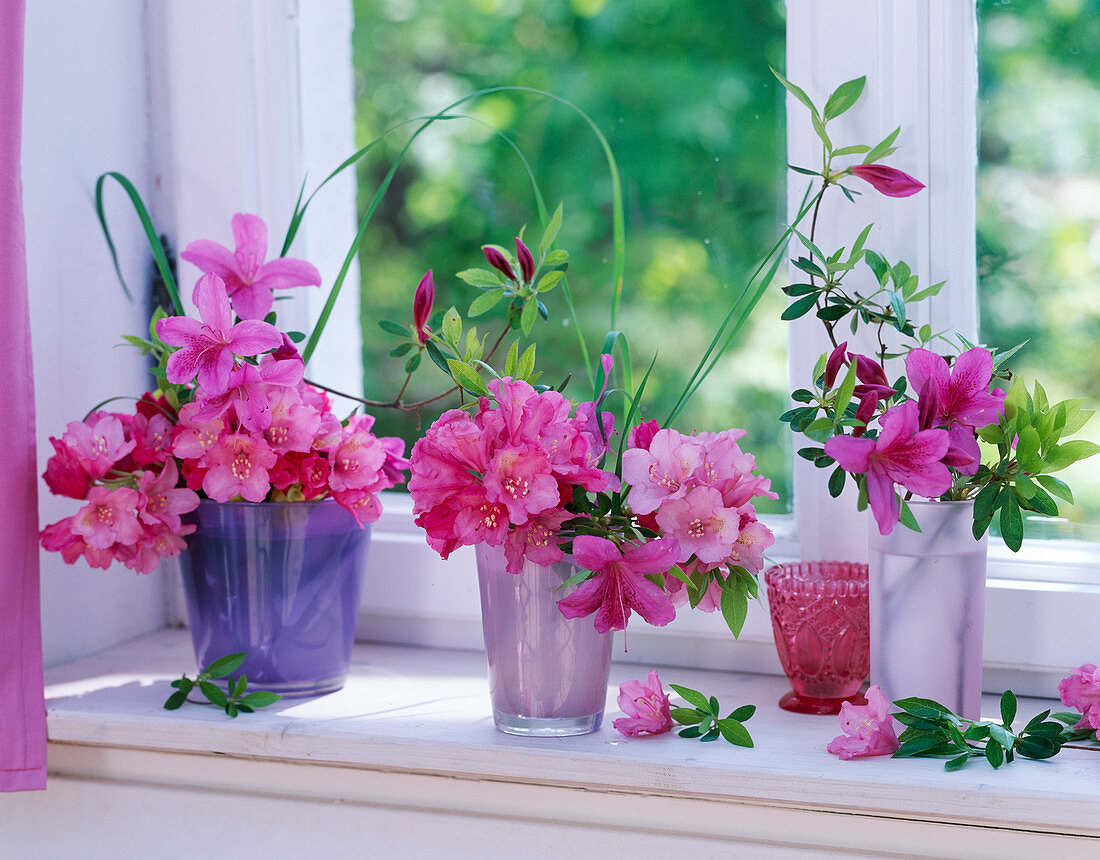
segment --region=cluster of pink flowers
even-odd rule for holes
[[[763,566],[763,552],[775,542],[771,531],[758,520],[752,500],[757,497],[776,498],[766,477],[753,474],[756,458],[740,449],[738,442],[745,432],[735,429],[686,435],[671,429],[660,429],[655,419],[631,430],[623,457],[622,480],[630,485],[629,504],[641,521],[678,545],[671,563],[680,565],[685,573],[708,572],[728,566],[740,566],[757,575]],[[674,577],[666,577],[666,588],[674,606],[688,601],[684,582]],[[720,606],[720,584],[713,579],[698,608],[712,612]]]
[[[1096,739],[1100,742],[1100,668],[1093,664],[1083,664],[1073,673],[1060,682],[1059,689],[1062,703],[1074,708],[1082,713],[1082,717],[1075,728],[1079,730],[1096,729]]]
[[[1005,393],[997,388],[990,390],[993,372],[992,355],[985,349],[976,347],[959,354],[950,368],[944,358],[926,349],[912,349],[906,357],[906,373],[910,389],[918,393],[918,400],[907,400],[890,407],[878,416],[879,432],[874,438],[864,435],[867,426],[857,427],[852,434],[831,437],[823,450],[848,472],[866,475],[868,501],[882,535],[889,534],[900,518],[896,485],[926,498],[937,498],[952,489],[955,474],[973,476],[981,463],[976,431],[998,422],[1004,407]],[[842,363],[855,359],[859,384],[854,391],[859,400],[856,416],[867,425],[872,422],[880,400],[888,400],[898,392],[889,386],[881,366],[865,356],[846,354],[846,343],[836,347],[826,365],[826,386],[831,385]]]
[[[584,417],[571,415],[571,403],[557,391],[536,392],[528,382],[507,378],[488,383],[496,401],[481,397],[474,415],[458,409],[446,411],[414,445],[411,457],[412,476],[408,484],[417,524],[426,530],[428,543],[445,559],[456,547],[481,543],[504,548],[510,573],[518,573],[525,558],[545,566],[564,558],[555,536],[563,523],[574,515],[566,510],[575,486],[592,493],[617,488],[617,480],[597,466],[604,443],[587,431]]]
[[[195,526],[182,523],[180,516],[198,507],[200,490],[212,501],[301,501],[330,496],[352,513],[360,524],[376,520],[382,511],[377,494],[399,482],[408,464],[401,439],[377,437],[370,432],[374,418],[359,415],[342,422],[333,413],[329,396],[304,382],[304,362],[291,340],[262,318],[272,306],[272,289],[321,283],[316,269],[307,262],[285,258],[265,262],[267,228],[257,216],[237,214],[232,220],[237,246],[234,252],[212,242],[192,242],[181,256],[205,269],[192,294],[200,319],[178,316],[159,319],[155,331],[164,344],[178,348],[168,356],[164,373],[174,389],[172,402],[163,394],[143,396],[135,414],[97,413],[70,425],[61,440],[50,439],[55,449],[44,476],[52,492],[89,501],[79,513],[43,529],[41,540],[46,549],[61,552],[67,563],[83,556],[92,566],[106,568],[115,560],[141,572],[151,572],[163,557],[178,555]]]
[[[195,526],[182,524],[180,516],[196,508],[200,499],[193,490],[177,487],[180,473],[171,455],[172,422],[160,411],[164,407],[147,396],[139,404],[135,414],[94,412],[81,422],[71,422],[61,439],[49,439],[55,451],[43,476],[52,493],[88,502],[76,514],[46,527],[40,536],[43,548],[61,553],[67,564],[83,557],[90,566],[105,569],[115,560],[143,574],[154,570],[162,558],[176,555],[185,547],[183,537],[193,531]]]

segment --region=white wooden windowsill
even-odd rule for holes
[[[752,702],[759,711],[748,724],[757,746],[751,750],[666,736],[626,739],[611,728],[618,683],[643,674],[638,666],[613,664],[606,725],[597,734],[565,739],[524,739],[497,733],[490,718],[483,653],[357,644],[351,677],[343,691],[313,700],[290,700],[234,720],[210,707],[188,706],[172,713],[161,709],[171,679],[194,666],[186,631],[166,630],[47,672],[51,785],[72,781],[217,793],[236,795],[239,803],[294,800],[336,802],[350,809],[445,815],[428,833],[403,827],[391,834],[400,856],[419,856],[417,851],[478,820],[478,842],[459,842],[447,856],[459,856],[514,837],[525,828],[553,826],[561,838],[584,831],[582,845],[660,845],[713,847],[742,840],[768,856],[785,856],[796,847],[895,854],[901,844],[918,856],[1021,856],[1056,846],[1061,856],[1100,851],[1100,750],[1068,749],[1049,762],[1019,761],[996,772],[977,761],[957,774],[944,773],[940,761],[878,758],[843,762],[824,750],[838,730],[836,718],[793,715],[776,707],[785,678],[669,669],[661,680],[695,686],[719,697],[725,709]],[[1050,704],[1021,700],[1021,715],[1028,717]]]

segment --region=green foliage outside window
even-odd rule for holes
[[[657,368],[647,387],[648,416],[664,419],[737,289],[776,236],[783,214],[783,94],[768,69],[784,64],[783,4],[776,1],[578,0],[356,0],[357,138],[362,146],[403,120],[432,113],[473,91],[507,83],[559,94],[583,109],[608,136],[622,172],[626,202],[627,267],[618,326],[628,333],[635,366],[645,366],[657,351]],[[434,269],[438,308],[465,307],[477,295],[454,277],[454,272],[485,265],[479,249],[485,242],[509,246],[516,227],[527,222],[530,235],[541,235],[529,178],[501,131],[514,141],[529,162],[550,208],[563,201],[566,221],[558,244],[570,251],[569,280],[590,351],[597,351],[609,326],[612,265],[610,182],[603,152],[578,115],[538,97],[501,92],[462,106],[464,117],[437,123],[415,143],[364,240],[362,254],[365,397],[391,397],[403,383],[403,361],[386,357],[393,342],[376,327],[379,317],[409,322],[413,290],[426,269]],[[751,324],[676,424],[683,430],[744,427],[750,449],[782,498],[770,510],[790,509],[790,446],[777,416],[786,409],[786,330],[779,319],[784,298],[776,288],[758,306]],[[556,369],[552,385],[573,374],[573,386],[587,386],[573,333],[557,291],[549,308],[551,325],[539,335],[540,364]],[[412,129],[403,127],[360,163],[360,203],[365,206]],[[417,417],[380,414],[377,432],[415,438]],[[441,392],[445,379],[428,368],[416,375],[407,399]],[[477,321],[490,332],[500,324],[492,312]],[[420,415],[424,427],[437,413]]]

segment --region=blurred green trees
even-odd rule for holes
[[[1004,347],[1029,340],[1012,365],[1027,381],[1039,378],[1053,398],[1086,397],[1094,409],[1100,404],[1100,56],[1100,1],[1088,0],[979,0],[980,154],[978,193],[978,236],[982,341]],[[1070,519],[1100,524],[1100,465],[1088,459],[1066,471],[1065,479],[1074,489],[1078,507],[1064,511]],[[1094,418],[1080,436],[1100,443],[1100,418]],[[1099,528],[1077,531],[1093,539],[1100,538]]]
[[[566,98],[588,113],[608,137],[622,171],[627,211],[627,270],[618,326],[628,332],[635,368],[658,354],[657,367],[647,389],[648,416],[663,419],[755,260],[772,244],[783,218],[783,95],[767,67],[783,67],[784,27],[780,0],[631,0],[356,0],[357,140],[363,146],[400,121],[434,112],[476,90],[505,84],[538,88]],[[361,256],[366,397],[392,397],[403,383],[403,360],[386,357],[393,341],[376,326],[381,317],[409,323],[413,290],[426,269],[434,269],[439,309],[454,304],[464,311],[476,293],[453,277],[458,270],[482,265],[481,244],[507,245],[524,223],[535,237],[541,232],[529,179],[513,150],[493,129],[506,133],[527,157],[550,208],[563,201],[566,220],[557,244],[571,252],[569,279],[590,352],[597,352],[608,328],[612,275],[610,184],[604,157],[592,132],[574,112],[539,97],[500,92],[463,105],[459,112],[471,118],[437,123],[414,143],[364,241]],[[752,323],[676,424],[681,430],[744,427],[745,444],[782,497],[770,510],[789,510],[790,447],[777,417],[787,406],[786,326],[778,320],[783,301],[774,289],[756,311]],[[583,398],[587,384],[562,300],[557,290],[550,294],[550,321],[537,327],[540,362],[551,385],[573,373],[569,394]],[[404,127],[390,135],[360,167],[360,205],[364,208],[413,127]],[[411,396],[436,394],[447,380],[428,365],[414,376]],[[417,416],[379,415],[380,431],[416,438]],[[480,329],[495,332],[502,326],[498,311],[477,319]],[[439,412],[418,416],[424,426]]]

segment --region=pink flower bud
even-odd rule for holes
[[[533,257],[530,251],[520,238],[516,237],[515,241],[517,253],[517,258],[521,268],[524,281],[528,282],[534,277],[535,267]]]
[[[495,248],[490,246],[482,246],[483,253],[490,265],[494,267],[508,278],[514,280],[515,276],[514,270],[509,262],[501,252]]]
[[[417,338],[421,344],[430,340],[431,330],[426,324],[430,316],[434,302],[434,284],[432,271],[428,270],[421,280],[414,294],[413,311],[414,326]]]
[[[824,382],[826,389],[832,388],[841,367],[847,363],[846,354],[847,340],[836,347],[830,355],[827,361],[824,377]]]
[[[899,198],[912,196],[925,187],[925,185],[902,171],[880,164],[862,164],[849,167],[848,172],[866,181],[881,193],[887,196]]]

